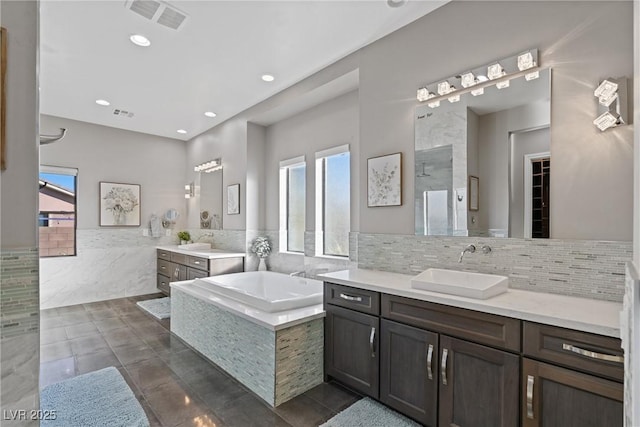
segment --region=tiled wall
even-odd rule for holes
[[[0,342],[1,390],[2,414],[20,410],[30,411],[39,408],[38,378],[39,366],[39,312],[38,279],[38,253],[36,248],[31,249],[4,251],[0,254],[0,303],[1,333]],[[2,425],[38,425],[38,421],[16,421],[6,420],[1,422]]]
[[[358,233],[358,264],[360,268],[380,270],[415,275],[430,267],[458,269],[509,276],[511,288],[621,302],[624,294],[624,264],[632,259],[632,242],[612,242],[546,239],[523,239],[477,238],[372,234]],[[477,246],[476,254],[466,253],[462,263],[458,263],[459,254],[469,243]],[[480,247],[485,244],[492,247],[491,253],[483,254]]]
[[[172,295],[171,331],[238,380],[272,406],[276,406],[304,392],[323,381],[323,320],[319,319],[276,332],[272,331],[206,302],[174,289]]]

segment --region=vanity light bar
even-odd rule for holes
[[[485,87],[495,86],[499,89],[508,88],[512,79],[523,77],[528,81],[538,78],[540,69],[538,62],[538,49],[532,49],[521,54],[500,60],[450,78],[420,88],[417,92],[417,101],[422,102],[428,102],[428,107],[437,108],[442,100],[448,99],[451,103],[459,101],[462,94],[470,93],[474,96],[483,95]],[[462,88],[458,89],[450,82],[459,80]]]
[[[609,78],[603,80],[594,91],[594,95],[598,100],[598,110],[599,116],[592,122],[601,132],[605,130],[629,123],[628,119],[627,102],[627,81],[625,76],[617,79]]]
[[[204,172],[209,173],[218,170],[222,168],[221,158],[217,158],[199,165],[195,166],[194,169],[195,172]]]

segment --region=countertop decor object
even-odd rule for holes
[[[180,240],[183,245],[191,241],[191,237],[189,232],[187,231],[181,231],[177,233],[177,236]]]
[[[141,186],[137,184],[129,184],[109,182],[99,182],[100,200],[100,226],[127,227],[136,227],[140,226],[140,196]]]
[[[268,238],[265,236],[260,236],[255,238],[253,242],[251,247],[251,251],[257,255],[259,259],[258,271],[266,271],[267,269],[265,259],[270,255],[271,251],[271,245]]]

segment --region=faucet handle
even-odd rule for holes
[[[491,252],[492,250],[492,248],[488,245],[483,245],[481,249],[482,249],[483,254],[487,254]]]
[[[476,246],[472,244],[469,244],[465,249],[465,251],[472,253],[475,253],[476,249]]]

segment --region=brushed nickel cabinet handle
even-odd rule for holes
[[[194,261],[194,264],[199,265],[200,265],[200,262],[198,261]]]
[[[371,330],[369,341],[371,353],[371,357],[374,358],[375,358],[375,347],[374,349],[375,334],[376,330],[375,327],[372,327]]]
[[[340,298],[350,301],[360,302],[362,301],[362,297],[358,296],[352,296],[342,293],[339,294]]]
[[[165,266],[161,266],[161,270],[165,270],[167,268]]]
[[[179,267],[176,267],[174,272],[174,276],[177,280],[179,277],[180,270]]]
[[[563,343],[562,348],[567,351],[570,351],[577,354],[594,359],[612,362],[620,363],[624,363],[624,356],[620,356],[600,353],[587,350],[574,346],[569,344]]]
[[[441,372],[442,380],[442,384],[446,386],[448,385],[446,369],[447,369],[447,365],[448,351],[447,349],[443,349],[442,355]]]
[[[433,344],[429,344],[428,348],[427,359],[427,368],[428,378],[429,380],[433,380],[432,364],[433,348]]]
[[[534,419],[533,404],[534,377],[535,376],[529,375],[527,377],[526,399],[527,413],[527,419]]]

